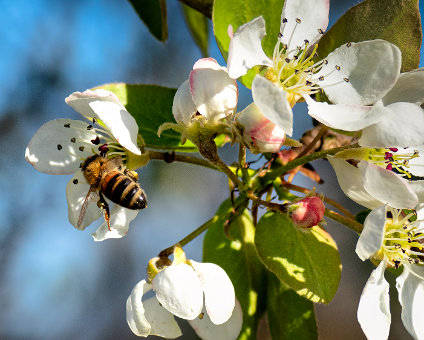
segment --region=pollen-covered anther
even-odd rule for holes
[[[322,35],[324,34],[324,31],[320,28],[319,30],[318,28],[318,33]]]
[[[321,81],[324,81],[324,76],[320,76],[318,79]]]
[[[301,23],[301,19],[300,18],[296,18],[295,20],[297,24],[300,24]]]
[[[88,125],[86,129],[88,130],[92,130],[93,129],[93,125]]]
[[[346,47],[351,47],[352,43],[350,42],[349,41],[346,45]]]
[[[283,18],[282,21],[282,23],[287,23],[288,22],[287,18]]]
[[[348,83],[350,82],[349,78],[345,78],[347,77],[343,78],[344,81]]]
[[[336,65],[335,68],[337,71],[340,71],[341,67],[338,65]]]
[[[57,147],[57,148],[59,151],[62,150],[62,145],[58,144]]]

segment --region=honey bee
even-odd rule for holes
[[[110,231],[110,213],[108,204],[104,198],[103,195],[116,204],[132,210],[142,209],[147,207],[147,197],[137,181],[138,177],[137,173],[123,168],[122,158],[118,156],[109,159],[100,155],[94,155],[89,157],[82,163],[81,168],[82,172],[90,187],[82,206],[78,222],[78,227],[81,225],[92,193],[97,192],[99,196],[98,207],[102,209],[104,213],[104,217],[108,225]]]

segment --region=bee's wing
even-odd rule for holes
[[[95,191],[96,191],[94,187],[95,186],[90,186],[89,190],[86,196],[82,205],[78,221],[77,226],[78,229],[80,229],[80,227],[84,218],[88,205],[90,202],[90,198]]]

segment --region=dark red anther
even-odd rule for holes
[[[391,163],[389,163],[388,165],[387,163],[386,169],[391,171],[393,167]]]
[[[100,143],[100,139],[99,136],[96,136],[96,138],[91,140],[91,143],[95,145],[98,145]]]
[[[393,152],[397,152],[399,150],[396,148],[389,148],[389,150]]]
[[[393,154],[389,152],[385,152],[385,159],[387,160],[392,158],[393,156]]]

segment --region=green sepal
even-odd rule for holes
[[[266,281],[265,269],[258,257],[254,243],[254,237],[255,231],[249,211],[245,209],[242,214],[233,220],[229,227],[230,239],[226,237],[224,230],[225,223],[232,213],[233,209],[230,200],[226,200],[221,205],[215,215],[219,217],[214,224],[209,228],[204,238],[203,251],[203,261],[215,263],[223,268],[231,279],[235,289],[236,296],[240,303],[243,311],[243,325],[238,339],[256,339],[256,333],[258,322],[264,311],[266,298],[265,297]]]
[[[317,226],[310,229],[306,232],[295,227],[290,218],[286,215],[268,212],[258,222],[256,231],[255,242],[259,256],[267,268],[272,272],[283,282],[299,294],[314,302],[328,304],[334,296],[338,288],[341,274],[341,263],[336,244],[329,234]]]
[[[129,0],[129,1],[141,19],[145,24],[154,37],[161,41],[166,41],[168,34],[167,22],[166,1],[164,0]]]

